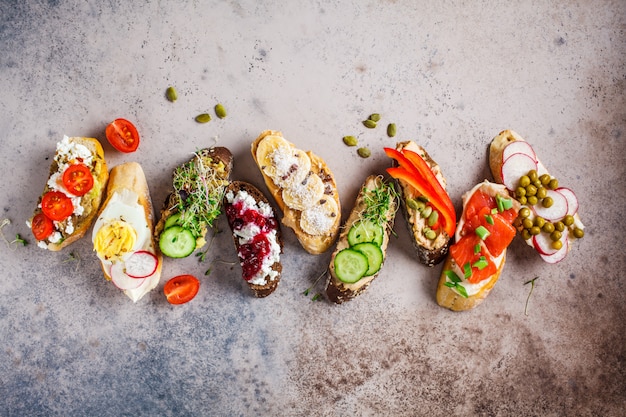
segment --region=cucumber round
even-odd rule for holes
[[[167,229],[173,226],[185,226],[184,222],[182,218],[182,212],[176,212],[167,218],[164,225],[164,229]],[[192,229],[189,229],[194,234],[193,230],[198,224],[196,217],[192,217],[191,222],[187,222],[193,225]]]
[[[369,267],[364,276],[369,276],[373,275],[379,271],[382,265],[383,261],[383,254],[381,248],[377,244],[370,242],[365,242],[353,246],[351,249],[358,251],[364,254],[367,258]]]
[[[173,258],[182,258],[190,255],[196,249],[196,240],[191,231],[180,226],[176,225],[164,230],[161,234],[159,241],[159,246],[162,253],[167,256]]]
[[[353,246],[365,242],[375,242],[378,246],[382,245],[384,234],[383,227],[368,220],[363,219],[353,224],[348,233],[348,242],[350,246]]]
[[[340,281],[347,283],[354,283],[361,279],[369,269],[369,266],[367,256],[360,252],[347,247],[336,254],[334,261],[335,274]]]

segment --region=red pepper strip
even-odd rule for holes
[[[431,188],[427,186],[425,182],[421,177],[417,177],[408,170],[402,167],[391,167],[386,170],[393,178],[400,179],[405,181],[428,199],[433,205],[440,201],[435,193],[433,195]],[[440,205],[437,206],[443,218],[443,224],[444,230],[449,237],[453,237],[456,224],[456,216],[454,211],[450,212],[445,209],[442,210]]]
[[[436,194],[441,198],[441,201],[449,212],[456,213],[452,202],[448,195],[432,171],[430,167],[420,155],[410,150],[404,149],[403,153],[406,157],[417,169],[428,183],[432,185]]]

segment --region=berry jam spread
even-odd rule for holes
[[[246,191],[239,191],[236,195],[231,192],[227,193],[226,198],[225,211],[228,221],[239,244],[238,254],[242,268],[244,280],[260,285],[266,284],[266,277],[273,279],[277,273],[270,268],[277,261],[281,250],[277,240],[278,224],[269,205],[263,202],[258,204]]]

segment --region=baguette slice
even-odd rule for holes
[[[39,198],[37,208],[27,224],[31,228],[33,218],[41,213],[41,203],[43,196],[50,191],[60,191],[72,198],[75,209],[74,214],[60,222],[55,222],[52,235],[38,242],[39,247],[53,251],[58,251],[83,237],[91,226],[101,204],[104,192],[109,175],[102,146],[97,139],[84,137],[70,137],[64,136],[63,140],[57,144],[57,149],[49,173],[49,177],[42,194]],[[93,187],[88,193],[81,197],[72,196],[63,186],[62,177],[63,173],[68,166],[81,161],[88,166],[94,181]],[[82,207],[77,210],[78,206]],[[81,209],[82,213],[78,214]]]
[[[557,250],[549,246],[550,238],[548,234],[542,231],[539,236],[532,236],[528,231],[524,231],[524,226],[520,223],[517,227],[520,234],[525,240],[526,244],[534,248],[540,255],[543,260],[549,263],[555,263],[564,259],[573,246],[573,242],[578,239],[574,233],[583,233],[584,226],[578,212],[578,201],[573,191],[569,189],[558,188],[550,192],[557,192],[553,197],[559,197],[564,195],[567,202],[567,210],[563,217],[559,216],[548,219],[554,223],[562,221],[565,215],[572,215],[573,222],[564,231],[560,240],[561,248]],[[492,141],[489,148],[489,166],[495,181],[501,184],[505,183],[503,176],[503,167],[505,160],[511,156],[513,151],[504,151],[507,146],[516,142],[526,142],[520,135],[511,130],[503,130]],[[530,145],[526,146],[516,145],[517,149],[526,154],[535,162],[536,170],[539,176],[546,174],[555,179],[543,165]],[[523,204],[530,209],[530,219],[534,221],[535,217],[548,214],[535,208],[543,210],[540,203],[534,206],[528,204]],[[510,189],[510,194],[515,197],[515,189]],[[517,178],[514,182],[507,180],[509,184],[513,183],[517,184]],[[528,162],[529,158],[520,158]]]
[[[158,244],[162,233],[169,218],[180,213],[187,220],[182,226],[192,229],[196,239],[196,250],[205,245],[208,229],[213,226],[215,220],[222,211],[222,202],[224,191],[229,182],[233,166],[233,156],[229,149],[222,147],[212,147],[203,149],[195,153],[193,158],[175,169],[173,175],[173,190],[167,197],[160,211],[160,218],[155,227],[155,239]],[[204,197],[201,202],[192,203],[186,198],[193,193],[201,193]]]
[[[437,304],[454,311],[462,311],[471,309],[477,306],[484,300],[500,277],[506,258],[506,248],[515,235],[515,230],[512,223],[517,216],[520,206],[516,200],[509,197],[506,188],[502,185],[484,181],[463,195],[463,212],[456,229],[455,238],[455,243],[451,248],[442,270],[438,284],[436,295]],[[458,250],[463,254],[463,248],[473,254],[474,259],[470,262],[472,274],[478,274],[484,269],[486,277],[476,283],[471,283],[465,276],[464,265],[458,265],[453,256]],[[491,232],[485,239],[480,238],[476,232],[477,224]],[[498,209],[496,198],[501,198],[512,206],[506,210]],[[474,267],[480,256],[484,256],[489,262],[489,266],[481,267]],[[459,282],[456,287],[449,275],[454,274]],[[486,198],[474,198],[475,194],[487,196]],[[471,238],[476,239],[469,245],[465,245]],[[480,248],[479,253],[474,249],[477,244]],[[495,253],[496,246],[501,252]],[[488,240],[490,235],[495,241]]]
[[[279,223],[267,198],[254,185],[241,181],[232,181],[226,189],[224,200],[224,207],[242,269],[242,275],[255,297],[262,298],[271,294],[277,287],[281,279],[282,267],[280,260],[280,255],[283,249],[283,242]],[[251,237],[250,231],[255,232]]]
[[[402,212],[406,222],[412,242],[419,260],[423,264],[427,266],[432,267],[444,260],[447,254],[452,236],[450,236],[441,229],[436,231],[436,235],[435,239],[429,239],[424,235],[428,229],[428,218],[421,215],[421,208],[416,205],[422,195],[410,185],[403,180],[397,178],[395,181],[400,199]],[[434,161],[424,148],[412,141],[398,142],[395,149],[401,151],[405,149],[410,150],[420,155],[428,165],[444,190],[445,190],[447,183],[439,165]]]
[[[111,171],[106,192],[106,198],[99,213],[92,232],[92,241],[97,255],[100,260],[105,279],[112,280],[112,268],[121,265],[126,272],[125,263],[132,254],[139,251],[146,251],[152,254],[156,259],[156,267],[153,273],[142,279],[135,288],[120,287],[129,298],[136,302],[158,285],[160,279],[162,267],[162,256],[158,250],[153,239],[154,217],[153,207],[145,175],[140,165],[135,162],[128,162],[114,167]],[[114,284],[118,285],[117,281],[113,279]]]
[[[283,138],[281,132],[268,130],[263,132],[252,144],[251,153],[264,178],[264,182],[279,208],[283,213],[282,223],[293,230],[300,243],[306,251],[312,254],[322,254],[336,241],[339,232],[341,209],[336,183],[333,175],[329,168],[321,158],[309,151],[305,153]]]
[[[384,207],[384,214],[376,219],[374,223],[382,227],[382,240],[379,247],[382,255],[381,267],[384,262],[390,234],[393,228],[397,206],[396,196],[392,185],[384,182],[381,176],[374,175],[367,177],[357,197],[353,208],[343,227],[334,252],[331,257],[327,275],[326,294],[329,300],[338,304],[351,300],[366,290],[379,273],[380,269],[372,274],[361,277],[358,281],[351,283],[344,282],[338,276],[335,261],[339,253],[345,249],[352,250],[355,246],[351,246],[348,238],[351,228],[366,218],[370,218],[368,208],[373,208],[375,204],[378,210]]]

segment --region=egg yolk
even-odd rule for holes
[[[100,258],[107,260],[119,260],[125,254],[133,250],[137,237],[136,230],[129,224],[121,220],[114,220],[101,228],[97,233],[94,242],[94,248]]]

